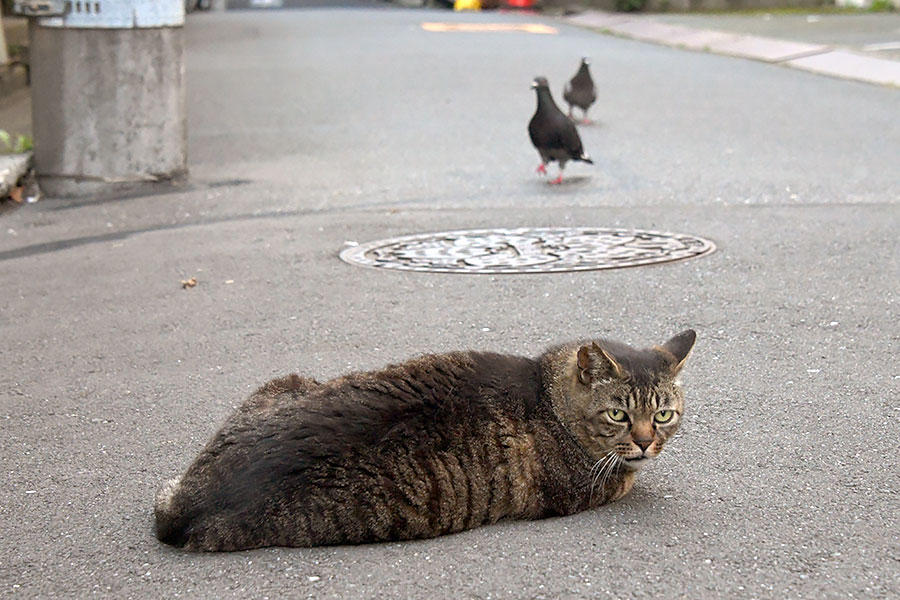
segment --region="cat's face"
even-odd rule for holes
[[[636,350],[620,344],[602,341],[580,347],[575,357],[572,389],[573,401],[570,426],[584,447],[598,463],[637,470],[659,455],[665,444],[679,428],[684,409],[684,398],[678,376],[695,341],[695,333],[689,330],[671,339],[664,345],[645,350]]]
[[[625,382],[613,381],[598,384],[592,391],[596,411],[593,417],[593,428],[599,438],[598,445],[604,454],[613,452],[623,466],[635,470],[640,468],[659,455],[665,444],[678,429],[683,412],[684,402],[680,384],[673,379],[669,379],[652,386],[635,386]]]

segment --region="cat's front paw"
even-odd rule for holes
[[[636,475],[636,471],[627,471],[620,480],[619,485],[609,500],[611,502],[618,500],[625,496],[633,487]]]

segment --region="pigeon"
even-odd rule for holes
[[[573,114],[573,106],[579,107],[583,113],[583,123],[588,124],[591,122],[587,117],[587,111],[596,99],[596,89],[589,70],[590,61],[588,57],[583,57],[581,63],[580,68],[576,74],[567,84],[564,90],[563,97],[569,105],[569,117],[574,119]]]
[[[546,174],[546,164],[555,160],[559,165],[559,176],[549,183],[557,184],[562,182],[562,172],[566,162],[572,160],[593,164],[593,162],[584,152],[581,140],[574,124],[557,106],[552,97],[547,79],[543,77],[536,77],[531,86],[537,92],[537,109],[528,126],[530,138],[541,157],[541,164],[537,169],[537,173]]]

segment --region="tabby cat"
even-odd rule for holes
[[[323,383],[294,375],[271,381],[254,393],[226,422],[180,479],[169,481],[158,494],[155,509],[157,538],[166,543],[197,551],[231,551],[267,546],[304,546],[359,543],[432,537],[509,519],[534,519],[580,512],[620,498],[630,491],[637,471],[657,455],[677,429],[683,414],[683,394],[677,377],[696,340],[695,332],[687,329],[661,346],[640,350],[605,339],[556,346],[536,359],[482,352],[461,352],[425,356],[375,372],[352,374]]]

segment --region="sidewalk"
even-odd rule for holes
[[[861,53],[855,48],[886,52],[886,56],[900,56],[900,42],[892,39],[883,42],[857,43],[873,33],[900,39],[900,14],[876,14],[880,21],[871,20],[872,15],[781,15],[778,19],[752,18],[736,15],[653,15],[610,13],[599,11],[588,11],[565,18],[569,23],[632,39],[669,46],[779,64],[824,75],[876,84],[900,87],[900,61]],[[798,25],[819,23],[826,19],[829,26],[823,34],[803,31]],[[782,39],[757,34],[757,32],[774,33],[791,39]],[[852,49],[846,49],[840,41],[849,42]],[[865,18],[865,23],[851,20]]]
[[[810,8],[808,12],[796,13],[786,13],[682,14],[670,13],[654,15],[655,19],[668,23],[699,29],[707,29],[825,45],[852,51],[873,57],[900,60],[900,12],[890,13],[817,13]]]

